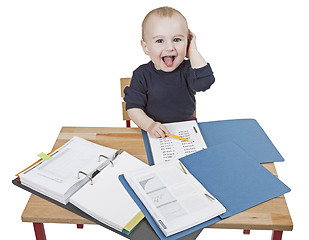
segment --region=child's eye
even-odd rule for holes
[[[176,38],[175,37],[174,42],[180,42],[181,40],[181,38]]]
[[[155,43],[163,43],[163,39],[159,39],[155,41],[157,42]]]

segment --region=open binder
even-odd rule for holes
[[[41,159],[37,163],[18,174],[19,178],[14,180],[13,183],[18,186],[52,202],[99,224],[125,234],[129,234],[132,230],[142,219],[143,215],[138,207],[123,188],[118,179],[118,175],[128,171],[142,168],[148,166],[126,152],[120,154],[121,150],[116,150],[109,148],[90,142],[78,137],[73,137],[72,139],[49,155],[52,158],[48,160]]]
[[[167,237],[163,233],[139,198],[127,182],[122,174],[119,178],[123,185],[142,211],[150,224],[160,239],[167,239],[171,240],[179,238],[234,215],[254,206],[291,191],[288,187],[249,155],[241,148],[233,142],[228,142],[216,145],[192,154],[180,159],[183,164],[190,172],[209,192],[213,196],[226,208],[226,213],[186,230]]]

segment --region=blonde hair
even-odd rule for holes
[[[175,14],[179,14],[185,21],[187,27],[188,29],[188,24],[186,18],[177,10],[171,7],[170,7],[164,6],[166,7],[161,7],[154,9],[147,14],[144,19],[142,23],[142,39],[144,39],[144,34],[146,23],[150,16],[155,14],[161,17],[171,17]]]

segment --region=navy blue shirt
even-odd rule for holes
[[[182,121],[189,119],[193,114],[195,110],[195,93],[199,91],[204,91],[210,88],[210,87],[215,81],[212,70],[209,64],[199,69],[192,69],[189,60],[184,60],[177,69],[172,72],[165,72],[161,70],[156,70],[152,61],[137,68],[133,73],[130,86],[124,89],[126,106],[126,110],[133,108],[137,108],[141,109],[151,118],[155,121],[163,123]]]

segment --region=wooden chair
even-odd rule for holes
[[[120,78],[121,88],[121,96],[123,99],[124,95],[124,91],[125,87],[129,86],[131,81],[131,78]],[[131,126],[130,121],[131,120],[125,107],[125,102],[122,102],[122,106],[123,120],[127,121],[126,122],[126,127],[130,127]],[[193,115],[196,117],[196,103],[195,106],[195,110]]]
[[[121,94],[122,100],[124,96],[124,91],[125,87],[129,86],[131,81],[131,78],[122,78],[120,79],[121,87]],[[131,120],[125,107],[125,103],[123,100],[122,104],[122,106],[123,120],[127,121],[126,122],[126,127],[130,127],[131,126],[130,121]]]

